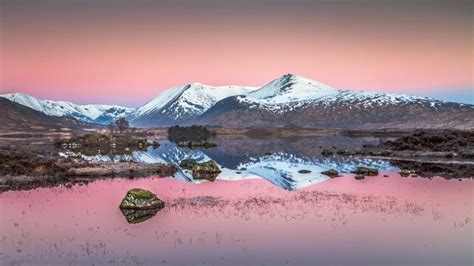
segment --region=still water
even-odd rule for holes
[[[106,179],[70,187],[39,188],[28,191],[10,191],[0,194],[0,265],[303,265],[473,265],[473,201],[474,183],[473,179],[415,178],[398,176],[398,168],[386,161],[349,157],[323,157],[312,150],[324,148],[324,144],[297,141],[293,143],[273,141],[239,141],[208,150],[181,149],[165,141],[159,149],[120,155],[91,155],[91,160],[140,160],[144,162],[173,162],[192,157],[200,160],[215,159],[224,170],[214,182],[192,180],[188,172],[182,171],[175,177],[122,178]],[[126,192],[135,186],[150,190],[165,202],[165,208],[141,223],[130,224],[118,207]],[[382,170],[378,176],[355,181],[353,174],[347,173],[340,177],[331,179],[319,174],[321,170],[333,168],[346,172],[359,165],[375,166]],[[339,141],[338,146],[360,145],[350,141],[345,144]],[[311,170],[310,174],[299,174],[300,169]]]

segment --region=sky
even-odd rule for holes
[[[473,66],[473,4],[465,0],[288,0],[35,0],[0,0],[0,93],[23,92],[42,99],[66,100],[78,103],[108,103],[135,107],[145,103],[165,89],[195,82],[217,86],[230,85],[262,86],[286,73],[292,73],[325,83],[335,88],[412,94],[459,102],[474,103]]]

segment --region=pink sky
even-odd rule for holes
[[[144,103],[165,89],[193,82],[200,82],[212,85],[236,84],[241,85],[260,86],[288,72],[308,77],[335,87],[395,92],[462,99],[466,93],[472,92],[472,32],[470,12],[463,9],[463,1],[451,6],[445,3],[436,5],[365,6],[317,4],[288,6],[282,3],[270,6],[246,4],[241,6],[227,4],[195,6],[191,4],[145,4],[108,6],[104,3],[98,7],[89,1],[73,5],[59,4],[39,5],[34,2],[23,4],[6,1],[1,22],[1,39],[0,92],[24,92],[40,98],[60,99],[83,103],[115,103],[136,106]]]

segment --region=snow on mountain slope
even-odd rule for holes
[[[61,101],[39,100],[29,95],[21,93],[15,93],[11,94],[5,94],[0,96],[9,100],[41,112],[47,115],[54,116],[69,116],[85,122],[108,123],[120,117],[124,117],[133,111],[133,109],[114,105],[95,105],[91,104],[85,105],[79,105],[69,102]]]
[[[370,107],[370,105],[375,104],[379,105],[390,104],[423,103],[428,103],[433,107],[442,103],[441,101],[426,97],[411,96],[402,94],[369,92],[363,91],[335,89],[325,84],[302,77],[291,74],[287,74],[248,94],[247,97],[240,97],[239,101],[250,103],[260,104],[262,107],[276,111],[288,111],[288,106],[295,108],[310,104],[317,105],[328,105],[337,102],[345,102],[353,104],[361,104],[366,107]]]
[[[474,112],[474,105],[462,104],[437,100],[431,98],[389,93],[366,92],[362,91],[335,89],[321,83],[291,74],[287,74],[252,92],[247,95],[230,97],[224,99],[216,103],[198,118],[197,124],[212,126],[231,127],[270,127],[290,125],[296,125],[304,127],[341,128],[367,128],[390,127],[431,128],[446,127],[469,128],[474,124],[474,120],[471,118]]]
[[[266,104],[275,104],[288,103],[300,101],[305,101],[317,99],[323,97],[332,96],[337,94],[339,91],[327,85],[302,77],[291,74],[287,74],[275,80],[259,89],[249,93],[248,97],[255,101]]]
[[[257,88],[234,86],[225,86],[215,87],[206,85],[199,83],[192,83],[180,87],[168,89],[169,90],[164,91],[151,101],[140,107],[128,117],[132,120],[149,120],[158,119],[162,117],[173,120],[187,119],[195,117],[203,113],[211,107],[217,102],[228,97],[238,95],[246,95],[250,92],[256,90]]]

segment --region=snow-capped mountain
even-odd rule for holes
[[[343,102],[358,103],[363,102],[364,106],[368,107],[374,104],[382,105],[387,104],[397,104],[426,102],[434,106],[443,102],[431,98],[389,93],[380,93],[360,91],[335,89],[325,84],[302,77],[291,74],[287,74],[248,94],[247,97],[241,97],[242,100],[251,103],[259,104],[273,110],[280,110],[284,111],[288,106],[298,107],[309,104],[318,105],[327,105],[336,102]]]
[[[322,83],[291,74],[287,74],[259,88],[236,86],[227,86],[215,87],[197,83],[188,84],[180,87],[168,89],[146,104],[134,110],[130,108],[111,105],[80,105],[61,101],[39,100],[22,93],[0,95],[0,96],[51,116],[69,116],[82,121],[104,124],[110,123],[120,117],[126,117],[132,126],[147,127],[160,127],[195,124],[226,127],[274,127],[292,125],[305,127],[351,129],[394,128],[459,128],[470,129],[474,128],[474,105],[441,101],[430,98],[387,93],[381,93],[336,89]]]
[[[310,101],[319,99],[322,97],[332,96],[336,95],[339,91],[325,84],[321,83],[302,77],[296,76],[291,74],[287,74],[280,78],[276,79],[259,89],[249,93],[248,98],[258,103],[271,105],[288,104],[297,102]]]
[[[257,88],[234,86],[213,87],[199,83],[193,83],[179,87],[169,89],[161,93],[151,101],[140,107],[129,116],[132,125],[147,126],[174,125],[195,119],[210,108],[217,102],[227,97],[239,95],[246,95]]]
[[[367,92],[335,89],[327,85],[291,74],[287,74],[246,95],[229,97],[220,101],[200,116],[198,123],[208,125],[230,127],[269,127],[289,125],[295,125],[307,127],[342,128],[358,128],[403,127],[408,128],[431,127],[455,127],[470,128],[474,127],[474,105],[468,105],[441,101],[430,98],[398,94]]]
[[[40,100],[26,94],[20,93],[15,93],[11,94],[5,94],[0,96],[9,100],[51,116],[68,116],[86,122],[102,124],[107,124],[121,117],[125,117],[133,111],[133,109],[125,107],[113,105],[95,105],[91,104],[87,105],[79,105],[69,102],[62,101]]]
[[[75,119],[68,117],[55,117],[49,116],[43,113],[4,98],[0,97],[0,112],[1,116],[0,121],[0,131],[12,133],[18,131],[29,132],[48,131],[52,129],[68,128],[72,129],[76,129],[84,127],[86,123],[81,122]]]

